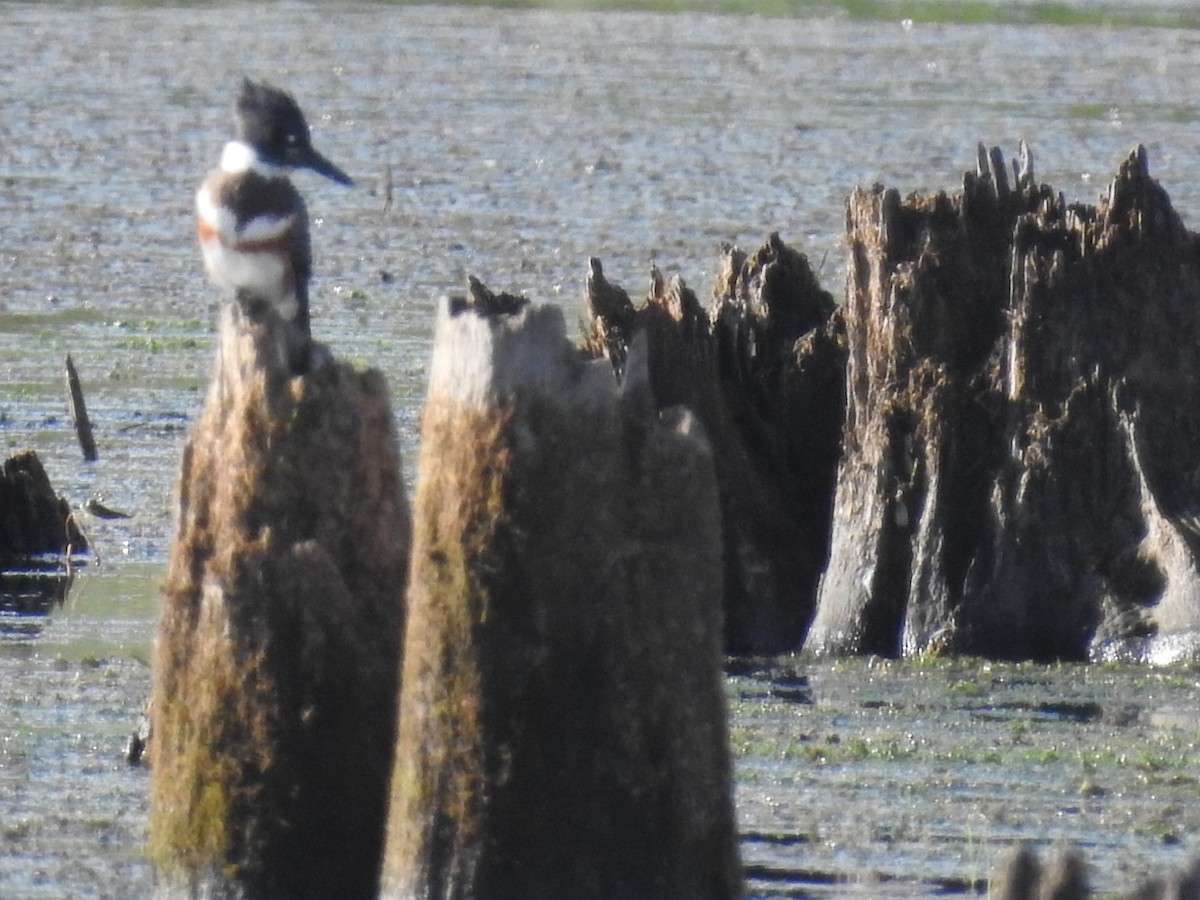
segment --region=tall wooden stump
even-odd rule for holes
[[[678,277],[667,282],[655,275],[644,303],[636,308],[623,290],[605,280],[598,261],[593,260],[586,293],[592,326],[587,342],[590,352],[606,354],[620,372],[630,339],[641,330],[647,335],[651,389],[660,406],[687,405],[700,419],[713,445],[722,515],[726,648],[733,653],[766,653],[793,649],[801,642],[814,610],[817,586],[829,552],[829,529],[843,418],[845,353],[832,297],[819,286],[806,258],[773,234],[750,256],[734,247],[724,248],[708,311]]]
[[[985,390],[976,383],[1003,331],[1012,224],[1016,217],[1036,207],[1039,196],[994,188],[989,167],[966,179],[962,196],[911,197],[902,204],[896,190],[856,190],[847,204],[850,253],[845,319],[848,349],[845,433],[835,499],[831,552],[806,646],[821,652],[898,654],[907,639],[916,651],[944,631],[961,599],[961,587],[981,530],[997,429]]]
[[[161,893],[243,898],[368,898],[377,894],[392,758],[409,530],[394,427],[384,380],[377,372],[358,373],[317,347],[313,357],[324,360],[302,376],[290,377],[281,347],[281,322],[269,311],[253,320],[231,305],[223,316],[218,364],[205,408],[185,447],[179,486],[179,515],[154,652],[152,717],[150,853],[160,872]]]
[[[831,556],[806,646],[820,652],[902,654],[957,651],[997,657],[1078,658],[1110,652],[1156,656],[1200,646],[1200,592],[1194,512],[1200,505],[1200,412],[1184,400],[1200,386],[1200,246],[1175,215],[1164,192],[1149,176],[1142,148],[1131,154],[1096,207],[1067,205],[1050,187],[1036,184],[1024,146],[1011,185],[999,152],[981,150],[978,170],[965,176],[962,195],[900,198],[893,190],[856,191],[849,201],[850,270],[846,315],[849,348],[847,426],[836,496]]]
[[[485,303],[479,309],[454,300],[440,309],[422,431],[401,707],[383,895],[404,898],[729,898],[741,895],[721,669],[721,549],[712,453],[693,416],[678,410],[657,414],[648,390],[644,349],[635,341],[619,393],[607,362],[588,362],[568,343],[560,310]]]

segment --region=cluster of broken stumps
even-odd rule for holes
[[[1187,400],[1200,375],[1200,241],[1182,225],[1137,149],[1096,207],[1071,205],[1036,180],[1025,148],[1010,178],[997,152],[985,153],[957,196],[908,197],[877,187],[849,198],[846,303],[821,289],[805,257],[773,236],[753,255],[726,248],[708,309],[681,280],[652,273],[649,297],[637,304],[591,261],[583,346],[570,342],[561,310],[471,284],[470,294],[439,307],[412,510],[407,504],[385,379],[314,353],[312,370],[294,376],[276,361],[277,319],[226,310],[212,389],[183,455],[179,518],[155,649],[150,846],[163,893],[237,897],[734,898],[742,892],[722,681],[723,653],[972,654],[998,658],[1188,660],[1200,657],[1200,411]],[[1014,900],[1047,889],[1035,864],[1020,856],[1001,891]]]

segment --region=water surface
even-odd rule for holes
[[[198,412],[211,363],[216,294],[202,278],[191,218],[192,192],[227,138],[229,103],[240,74],[265,77],[293,90],[310,116],[316,145],[359,181],[354,191],[301,175],[315,230],[314,332],[341,354],[388,375],[406,461],[413,460],[435,298],[462,289],[468,272],[495,288],[561,303],[576,318],[588,255],[600,256],[610,277],[641,294],[652,262],[707,294],[721,241],[752,249],[772,230],[808,254],[831,291],[841,294],[844,200],[855,186],[881,182],[904,191],[954,191],[980,140],[1013,151],[1021,137],[1033,144],[1038,174],[1072,199],[1094,202],[1121,158],[1139,141],[1186,222],[1198,219],[1193,85],[1200,83],[1200,31],[1135,25],[1137,11],[1187,13],[1186,5],[1122,4],[1119,28],[1076,15],[1018,25],[986,5],[918,4],[874,4],[864,19],[850,2],[798,8],[796,18],[698,12],[580,12],[388,5],[235,4],[204,7],[0,5],[0,430],[5,450],[38,449],[57,488],[75,505],[97,492],[133,518],[89,523],[101,560],[77,574],[66,607],[36,619],[0,612],[0,897],[143,897],[151,876],[139,853],[145,822],[145,773],[122,765],[121,743],[147,691],[155,596],[169,542],[172,486],[185,431]],[[1016,840],[1068,838],[1090,847],[1096,885],[1110,891],[1150,865],[1183,861],[1195,827],[1196,672],[787,662],[792,674],[742,672],[729,680],[743,845],[754,896],[914,896],[974,889]],[[70,351],[84,381],[101,459],[84,465],[65,414],[61,361]],[[392,206],[385,210],[383,180],[391,171]]]

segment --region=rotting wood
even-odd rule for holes
[[[619,391],[607,362],[586,360],[567,340],[561,311],[551,305],[498,312],[492,304],[450,299],[440,306],[422,426],[401,704],[383,897],[492,898],[733,898],[741,895],[721,666],[720,528],[711,450],[695,418],[678,408],[658,413],[650,395],[644,347],[635,339]]]
[[[32,556],[50,554],[62,556],[88,553],[90,544],[78,525],[67,501],[57,495],[36,451],[26,450],[14,454],[5,460],[0,475],[0,562],[16,562]]]
[[[848,350],[846,440],[838,476],[831,554],[806,647],[817,652],[898,655],[965,653],[1004,658],[1193,658],[1200,649],[1200,579],[1196,557],[1200,544],[1189,518],[1200,505],[1200,413],[1184,402],[1200,381],[1200,241],[1181,224],[1162,188],[1149,176],[1145,153],[1139,146],[1125,162],[1096,206],[1069,205],[1048,186],[1034,183],[1031,153],[1024,147],[1010,187],[999,152],[981,149],[978,170],[965,176],[961,195],[900,198],[894,190],[858,190],[847,203],[850,256],[846,318]]]
[[[1087,875],[1087,861],[1078,848],[1068,845],[1058,845],[1051,854],[1047,864],[1043,865],[1037,854],[1029,844],[1021,844],[1011,854],[992,881],[988,893],[990,900],[1087,900],[1093,896]],[[1123,897],[1129,900],[1200,900],[1200,857],[1196,857],[1182,870],[1157,875],[1145,881],[1130,891],[1105,896]]]
[[[68,398],[68,406],[69,416],[76,433],[85,461],[92,462],[98,460],[98,454],[80,380],[70,354],[65,358],[65,374]]]
[[[664,279],[655,269],[646,301],[636,308],[625,291],[606,279],[599,260],[590,259],[586,295],[590,319],[583,346],[590,355],[606,355],[620,374],[629,342],[642,330],[648,343],[651,392],[661,406],[684,405],[696,412],[713,444],[722,513],[726,649],[736,653],[778,652],[798,646],[814,610],[817,585],[828,555],[832,497],[842,429],[845,354],[840,321],[830,295],[821,289],[805,257],[772,234],[752,256],[730,246],[724,247],[708,312],[680,278]]]
[[[1090,894],[1083,857],[1076,848],[1060,846],[1051,857],[1048,865],[1044,867],[1029,845],[1021,844],[1011,855],[990,887],[988,896],[995,900],[1087,900]]]
[[[395,730],[399,653],[410,524],[387,385],[378,371],[357,372],[314,344],[311,369],[293,378],[289,369],[288,328],[270,308],[247,312],[232,303],[223,310],[216,371],[203,411],[185,446],[180,476],[178,517],[155,644],[149,758],[152,767],[149,849],[165,896],[184,889],[218,897],[367,898],[377,894]]]

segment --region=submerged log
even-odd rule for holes
[[[36,451],[28,450],[13,454],[4,462],[0,477],[0,563],[13,563],[32,556],[47,554],[68,555],[88,552],[88,541],[75,520],[68,503],[56,494]]]
[[[591,325],[584,346],[593,355],[606,355],[620,374],[630,341],[643,330],[648,342],[651,391],[661,407],[685,404],[694,411],[712,441],[722,516],[726,649],[734,653],[764,653],[792,649],[799,644],[814,610],[817,585],[828,555],[832,496],[842,428],[845,353],[832,297],[819,287],[805,257],[773,235],[750,257],[734,247],[725,247],[708,312],[678,277],[666,282],[655,271],[646,303],[636,308],[625,292],[605,279],[598,261],[592,259],[586,292]]]
[[[204,409],[185,447],[179,484],[179,510],[155,645],[149,757],[152,769],[149,851],[165,894],[184,890],[212,897],[367,898],[377,894],[393,748],[409,525],[387,385],[376,371],[357,372],[314,345],[311,370],[294,377],[289,372],[287,325],[268,309],[249,314],[232,304],[223,313],[217,366]]]
[[[850,267],[846,315],[849,352],[845,446],[838,475],[831,557],[806,647],[819,652],[899,654],[958,652],[1005,658],[1080,659],[1114,652],[1162,659],[1194,656],[1200,646],[1200,532],[1192,524],[1200,499],[1200,409],[1184,401],[1200,383],[1200,242],[1182,226],[1162,188],[1149,177],[1143,148],[1131,154],[1096,207],[1069,205],[1046,185],[1035,185],[1026,147],[1013,191],[997,151],[982,153],[979,171],[966,175],[961,195],[901,198],[892,190],[855,191],[849,202]]]
[[[422,429],[401,705],[383,896],[409,898],[733,898],[741,895],[721,667],[720,528],[711,449],[694,417],[676,408],[657,413],[648,388],[644,348],[635,340],[619,392],[607,363],[586,361],[568,342],[559,308],[493,303],[474,290],[476,302],[444,302],[439,314]]]

